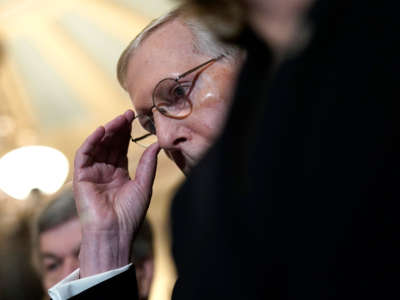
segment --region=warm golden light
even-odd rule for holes
[[[0,158],[0,189],[12,197],[18,199],[25,199],[33,189],[38,189],[43,192],[49,194],[56,192],[64,183],[67,177],[69,169],[69,164],[65,155],[56,149],[44,146],[25,146],[9,152]]]

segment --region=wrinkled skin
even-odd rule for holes
[[[130,245],[147,211],[150,201],[157,162],[157,155],[161,147],[185,174],[196,164],[218,135],[224,122],[230,103],[232,87],[238,67],[224,59],[215,62],[189,76],[185,80],[193,80],[194,87],[190,97],[194,109],[187,118],[179,120],[165,117],[155,110],[151,111],[153,89],[159,81],[167,77],[173,77],[202,63],[211,58],[193,52],[191,32],[178,21],[172,21],[153,32],[141,45],[130,59],[125,85],[137,113],[153,113],[158,142],[146,149],[137,165],[135,177],[131,178],[128,172],[128,160],[127,155],[132,121],[135,115],[133,111],[129,110],[93,132],[76,152],[75,161],[74,184],[75,197],[82,225],[82,242],[80,256],[81,278],[123,266],[129,263],[129,253]]]

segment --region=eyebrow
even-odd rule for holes
[[[61,259],[60,257],[52,253],[46,252],[40,254],[41,259],[52,259],[57,260]]]
[[[60,259],[62,258],[53,253],[49,252],[41,252],[40,255],[41,259]],[[71,252],[69,253],[78,254],[79,254],[81,244],[80,243],[77,247],[73,248]]]

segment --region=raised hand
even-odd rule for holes
[[[131,123],[134,117],[133,111],[129,110],[123,114],[117,117],[104,126],[99,127],[90,135],[76,152],[74,176],[74,192],[82,227],[82,241],[80,255],[80,276],[84,277],[126,265],[129,261],[130,246],[133,238],[145,216],[150,201],[157,162],[157,155],[160,149],[157,143],[146,149],[142,156],[136,169],[136,174],[133,180],[129,177],[127,154],[131,130]]]

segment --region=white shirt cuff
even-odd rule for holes
[[[48,292],[49,295],[52,300],[65,300],[70,298],[80,293],[89,288],[115,276],[127,270],[131,267],[132,263],[122,267],[87,277],[79,279],[79,268],[77,269],[65,278],[49,289]]]

